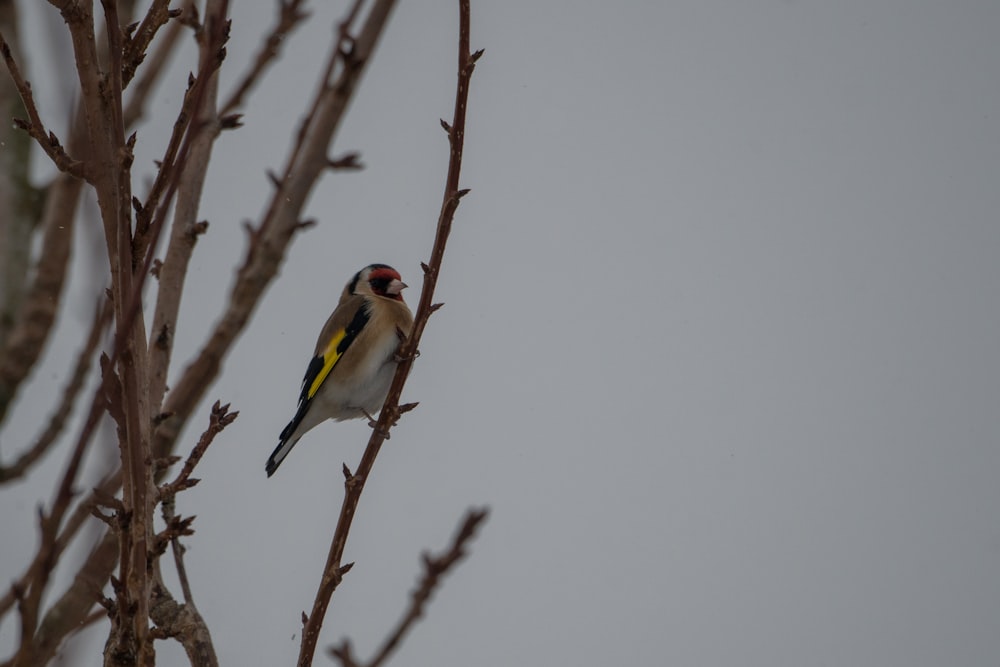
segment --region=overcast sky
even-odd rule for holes
[[[420,402],[382,449],[344,555],[355,567],[335,594],[320,646],[351,637],[357,653],[367,657],[402,612],[420,569],[419,553],[444,548],[467,506],[488,504],[493,512],[467,560],[449,577],[393,665],[442,665],[995,666],[1000,655],[1000,219],[1000,2],[851,1],[473,2],[473,47],[487,49],[472,84],[463,185],[472,189],[458,212],[437,295],[446,305],[431,321],[403,399]],[[300,382],[319,331],[350,275],[372,261],[392,264],[413,287],[405,296],[415,305],[443,188],[448,145],[437,119],[451,115],[455,77],[457,2],[400,3],[333,150],[360,150],[366,170],[326,176],[306,212],[320,222],[301,236],[180,447],[191,447],[217,397],[241,412],[198,467],[202,484],[179,498],[178,512],[198,515],[186,560],[196,598],[225,665],[293,664],[299,647],[300,613],[311,606],[342,497],[341,462],[356,467],[369,431],[363,422],[328,423],[307,434],[273,479],[265,479],[264,462],[294,410]],[[286,44],[285,57],[246,107],[245,127],[218,140],[201,215],[212,227],[196,248],[177,336],[175,378],[213,324],[244,250],[243,219],[258,219],[270,192],[265,170],[280,168],[323,61],[341,4],[317,2],[313,21]],[[32,436],[76,349],[96,281],[79,279],[46,359],[1,435],[5,457]],[[57,454],[25,482],[0,493],[0,534],[26,536],[3,544],[0,577],[11,580],[33,550],[32,511],[62,467]],[[170,74],[138,135],[136,182],[151,177],[192,63],[181,60]],[[270,3],[237,2],[222,91],[239,75],[274,12]],[[28,53],[37,69],[46,40],[65,33],[54,9],[24,17],[40,41]],[[32,70],[40,106],[53,99],[60,78]],[[184,661],[176,645],[160,644],[161,665]],[[105,626],[82,647],[97,663]],[[0,648],[8,655],[18,628],[0,626]],[[85,252],[76,253],[78,277],[93,271]],[[66,117],[54,101],[42,109],[47,118]]]

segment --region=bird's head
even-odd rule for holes
[[[345,292],[353,295],[376,296],[399,301],[403,301],[401,291],[408,286],[402,281],[399,273],[393,267],[383,264],[370,264],[357,273],[347,285]]]

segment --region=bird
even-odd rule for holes
[[[380,410],[389,390],[397,365],[396,354],[402,338],[410,334],[414,318],[401,293],[407,287],[396,270],[387,264],[369,264],[356,273],[346,285],[335,308],[320,333],[313,357],[309,363],[302,383],[296,413],[279,435],[279,443],[266,462],[267,477],[271,477],[300,438],[314,427],[329,419],[338,421],[367,417]]]

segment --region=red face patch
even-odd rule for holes
[[[396,270],[389,267],[379,268],[372,270],[369,276],[369,282],[373,283],[381,281],[388,282],[395,280],[401,280],[401,276]]]
[[[387,291],[393,281],[397,281],[401,282],[401,275],[394,269],[385,265],[381,265],[371,269],[368,278],[368,282],[374,294],[387,298],[402,301],[402,297],[400,293],[391,294]]]

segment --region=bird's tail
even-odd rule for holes
[[[311,401],[306,400],[301,402],[292,421],[287,424],[279,436],[279,443],[270,456],[266,464],[267,477],[271,477],[278,467],[304,433],[316,424],[308,424],[302,428],[303,421],[311,405]]]
[[[276,448],[267,460],[265,468],[268,477],[272,476],[282,462],[294,446],[298,441],[299,437],[292,438],[288,437],[283,437]]]

